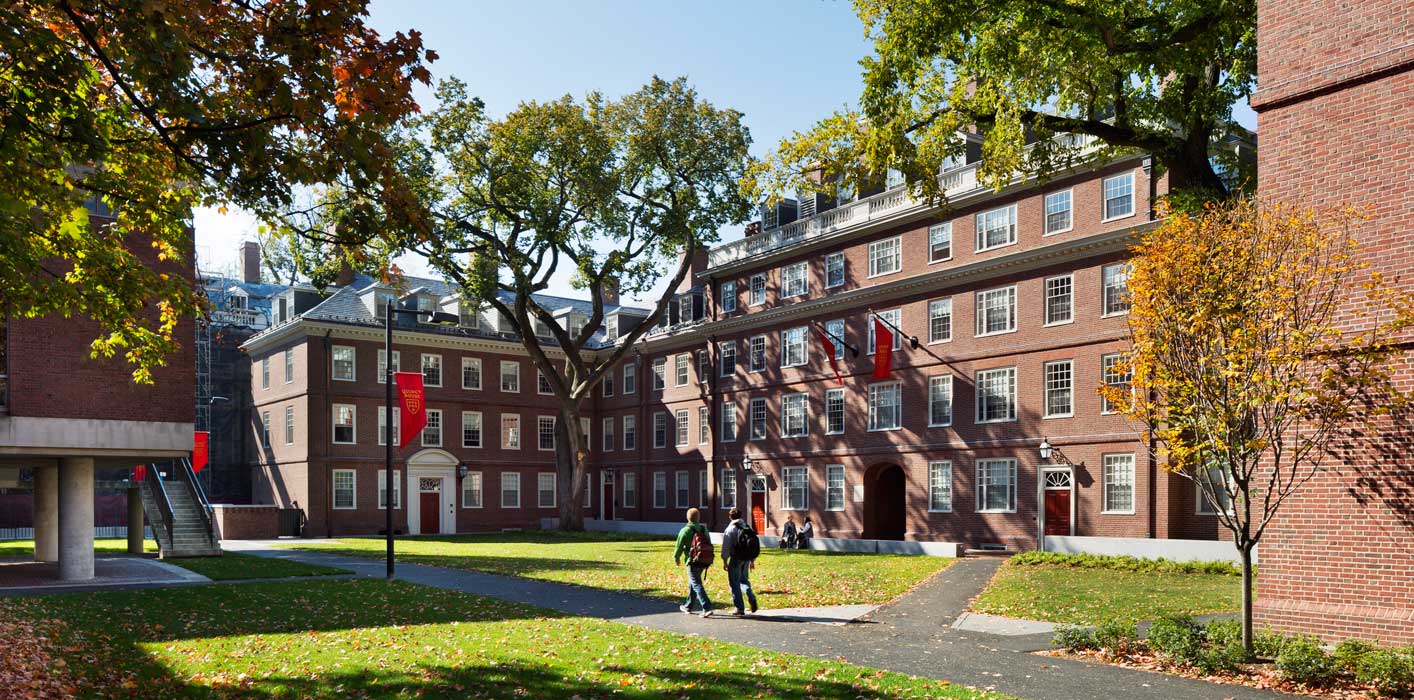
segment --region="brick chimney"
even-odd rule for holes
[[[336,286],[343,287],[351,285],[354,281],[355,274],[351,265],[346,257],[342,257],[340,263],[340,269],[334,283]]]
[[[604,306],[616,306],[620,304],[620,293],[619,295],[620,282],[617,277],[607,276],[601,284],[601,295]]]
[[[245,283],[259,283],[261,279],[261,256],[259,243],[252,241],[244,241],[241,247],[241,270],[242,278]]]

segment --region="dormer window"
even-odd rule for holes
[[[575,316],[569,319],[568,329],[569,335],[573,338],[578,337],[587,323],[587,319]]]
[[[540,318],[534,318],[534,334],[538,337],[553,337],[552,333],[548,325],[544,323]]]
[[[618,328],[619,324],[617,315],[611,315],[606,319],[605,326],[605,332],[607,340],[612,341],[616,340],[618,337]]]
[[[466,328],[476,330],[480,330],[480,315],[479,310],[476,306],[464,302],[460,304],[460,325]]]
[[[242,295],[231,295],[227,302],[227,308],[233,310],[243,310],[248,308],[248,300],[246,296]]]

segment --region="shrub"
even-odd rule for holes
[[[1242,630],[1240,622],[1233,620],[1215,620],[1208,623],[1205,629],[1207,644],[1194,664],[1197,669],[1207,675],[1221,671],[1236,671],[1240,665],[1251,659],[1242,644]]]
[[[1355,671],[1361,658],[1376,649],[1373,645],[1366,641],[1352,638],[1344,640],[1336,646],[1333,655],[1338,666],[1343,670],[1349,672]]]
[[[1379,695],[1389,697],[1408,697],[1414,690],[1414,657],[1404,655],[1392,650],[1371,648],[1357,658],[1355,672],[1357,681],[1369,685]]]
[[[1197,664],[1203,653],[1206,636],[1204,629],[1189,616],[1184,615],[1162,616],[1154,622],[1148,630],[1147,639],[1152,648],[1176,664],[1193,665]]]
[[[1093,630],[1082,627],[1064,626],[1056,629],[1051,642],[1056,646],[1072,651],[1078,651],[1098,648]]]
[[[1335,677],[1337,670],[1334,659],[1323,650],[1316,639],[1308,637],[1296,637],[1284,644],[1275,663],[1280,678],[1294,682],[1314,686],[1325,685]]]
[[[1096,628],[1094,632],[1094,638],[1097,648],[1108,649],[1113,653],[1123,653],[1133,648],[1138,639],[1137,626],[1133,622],[1109,621]]]
[[[1266,659],[1274,659],[1279,655],[1282,648],[1291,638],[1287,636],[1273,631],[1262,630],[1255,633],[1254,640],[1254,650],[1257,655]]]
[[[1143,572],[1178,573],[1198,573],[1232,575],[1240,575],[1240,569],[1232,563],[1220,561],[1194,562],[1182,562],[1165,559],[1143,559],[1130,556],[1116,556],[1029,551],[1010,557],[1007,565],[1018,566],[1051,565],[1078,568],[1103,569]]]

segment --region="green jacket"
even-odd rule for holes
[[[682,528],[677,537],[676,542],[676,547],[674,556],[675,564],[681,565],[684,557],[688,556],[692,538],[693,532],[700,532],[706,536],[710,536],[706,527],[700,523],[688,523]]]

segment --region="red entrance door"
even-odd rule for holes
[[[615,495],[614,481],[612,476],[608,476],[603,480],[601,505],[602,509],[602,518],[605,520],[613,520],[615,517],[614,509],[616,504]]]
[[[1070,489],[1047,489],[1045,493],[1045,534],[1049,536],[1069,536],[1071,532],[1071,493]]]
[[[439,492],[423,492],[419,493],[420,534],[436,534],[440,532],[440,504],[441,498]]]
[[[752,488],[750,497],[751,499],[750,506],[752,527],[758,533],[764,533],[766,524],[765,521],[765,515],[766,493]]]

